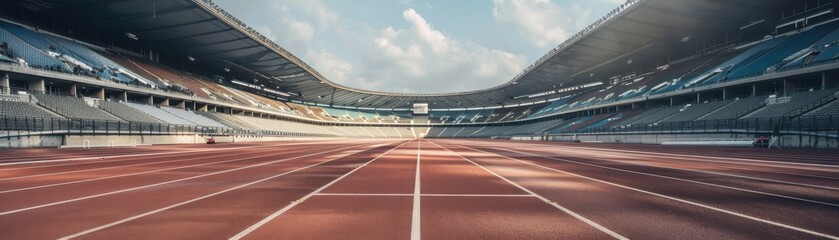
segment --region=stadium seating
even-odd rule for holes
[[[36,94],[38,93],[32,95],[38,100],[38,105],[42,106],[63,116],[74,119],[89,119],[96,120],[119,121],[124,121],[98,108],[90,106],[87,99],[67,96],[62,96],[46,94]]]
[[[153,106],[141,104],[133,103],[122,103],[139,111],[143,112],[148,115],[152,116],[164,122],[169,124],[182,125],[196,125],[195,123],[187,120],[161,108]]]
[[[70,68],[61,61],[50,56],[38,48],[32,46],[5,30],[4,26],[0,26],[0,44],[5,43],[6,48],[7,57],[17,62],[17,58],[23,59],[28,67],[54,71],[71,72]]]
[[[727,100],[725,101],[716,101],[707,103],[699,104],[694,104],[690,106],[686,107],[679,112],[672,116],[663,120],[662,122],[678,122],[691,121],[695,120],[700,117],[704,116],[712,112],[733,102],[732,100]]]
[[[0,116],[6,117],[29,118],[63,118],[37,106],[28,102],[25,102],[18,99],[4,98],[0,98]]]
[[[813,117],[821,117],[832,116],[834,117],[839,116],[839,100],[835,100],[830,103],[807,114],[804,116]]]
[[[768,96],[758,96],[754,97],[740,98],[733,100],[733,102],[716,110],[711,112],[704,116],[697,119],[698,120],[714,120],[733,119],[737,119],[765,105],[765,100]]]
[[[807,92],[801,92],[792,94],[787,98],[778,98],[778,102],[773,104],[768,104],[764,107],[755,111],[755,112],[744,117],[745,118],[759,118],[782,117],[796,110],[810,110],[808,109],[801,109],[817,100],[831,96],[835,93],[835,90],[817,90],[819,91]]]
[[[247,122],[228,114],[221,113],[199,112],[195,112],[198,114],[235,129],[246,130],[261,130],[261,129]]]
[[[99,101],[99,107],[113,115],[130,122],[136,122],[159,123],[163,123],[155,118],[145,113],[125,105],[118,102],[108,101]]]
[[[161,109],[171,114],[179,117],[193,123],[192,125],[204,126],[208,127],[229,128],[225,125],[200,115],[193,113],[195,112],[180,109],[164,107],[161,107]]]

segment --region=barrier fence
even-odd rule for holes
[[[4,116],[0,118],[0,131],[12,132],[10,131],[24,132],[28,134],[38,133],[43,134],[56,133],[102,135],[116,134],[121,135],[147,134],[152,135],[169,135],[190,134],[213,135],[243,135],[266,136],[323,137],[333,137],[319,134],[287,132],[260,130],[251,130],[228,128],[210,127],[187,125],[181,125],[158,123],[130,122],[84,119],[42,118],[26,118]]]

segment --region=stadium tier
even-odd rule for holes
[[[527,0],[449,1],[430,1],[147,0],[1,0],[0,5],[0,240],[55,239],[412,239],[839,239],[839,26],[839,0]]]
[[[577,59],[568,49],[577,46],[570,42],[561,44],[508,84],[480,91],[446,94],[412,94],[384,93],[346,88],[329,81],[282,48],[259,37],[247,46],[229,47],[239,40],[221,40],[212,35],[188,34],[173,39],[166,45],[136,40],[103,43],[83,33],[99,28],[85,28],[69,35],[61,26],[44,28],[42,23],[19,18],[11,13],[0,21],[0,72],[4,101],[2,117],[77,119],[199,127],[217,130],[215,134],[245,134],[291,136],[372,138],[533,138],[548,139],[552,136],[621,134],[627,131],[742,131],[766,134],[781,126],[795,128],[790,124],[805,120],[823,123],[815,131],[832,131],[837,106],[839,19],[826,16],[807,18],[811,11],[796,14],[810,21],[786,24],[791,17],[778,18],[768,15],[753,29],[736,37],[721,33],[730,26],[711,31],[692,25],[687,30],[708,35],[646,41],[628,38],[621,50],[600,46],[609,58]],[[627,7],[608,16],[611,21],[597,23],[571,38],[586,44],[603,44],[587,34],[614,34],[613,30],[602,25],[624,24],[624,16],[636,16],[636,6],[672,7],[656,1],[633,1]],[[242,39],[251,39],[259,34],[221,20],[231,17],[218,15],[217,7],[203,1],[188,2],[214,10],[202,13]],[[144,23],[130,21],[149,29],[166,29],[168,22]],[[429,104],[429,113],[412,113],[411,106],[415,103]],[[189,52],[167,46],[194,45],[202,51]],[[638,32],[656,26],[638,26]],[[569,61],[579,61],[580,65],[571,67]],[[114,9],[113,15],[125,14]],[[752,22],[742,19],[744,26]]]

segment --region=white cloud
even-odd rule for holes
[[[365,57],[362,62],[365,69],[363,74],[369,79],[377,79],[380,83],[380,89],[395,91],[428,92],[451,92],[487,88],[507,81],[523,69],[526,63],[525,57],[500,50],[487,48],[471,41],[456,39],[436,29],[414,9],[408,9],[403,12],[403,19],[411,25],[408,29],[384,28],[373,41],[371,52],[364,53]]]
[[[585,9],[578,4],[571,4],[567,6],[561,6],[549,0],[493,0],[494,5],[493,16],[501,25],[510,27],[518,33],[534,46],[542,48],[556,45],[560,43],[573,33],[571,31],[585,27],[590,16],[590,10]]]
[[[273,19],[271,23],[267,24],[257,25],[254,29],[270,39],[293,52],[306,52],[316,33],[314,24],[309,21],[298,17],[290,6],[278,3],[271,7],[277,18]]]
[[[348,62],[322,50],[320,51],[309,51],[306,57],[319,72],[332,81],[364,89],[374,89],[380,86],[380,83],[375,81],[371,81],[361,75],[357,68]]]
[[[270,8],[270,15],[263,15],[268,20],[255,25],[255,29],[303,59],[331,81],[357,88],[381,91],[410,92],[452,92],[488,88],[508,81],[525,67],[528,62],[524,56],[486,47],[471,41],[458,38],[434,27],[432,19],[426,19],[417,10],[410,8],[403,11],[401,17],[408,26],[375,28],[362,22],[341,16],[320,1],[291,0],[264,4]]]

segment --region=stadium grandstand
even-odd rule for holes
[[[839,131],[839,1],[826,0],[628,0],[569,37],[503,84],[470,91],[435,93],[400,93],[355,88],[336,83],[211,0],[74,0],[9,0],[0,2],[0,149],[0,198],[29,190],[44,194],[0,200],[0,229],[12,230],[7,239],[76,238],[237,238],[335,239],[337,232],[308,231],[302,222],[322,221],[349,229],[349,239],[407,238],[462,239],[540,239],[555,233],[575,239],[634,238],[746,238],[839,239],[839,230],[832,222],[839,217],[839,194],[836,181]],[[218,212],[218,216],[249,220],[229,229],[207,219],[215,215],[178,208],[206,197],[160,200],[172,207],[139,207],[148,196],[119,199],[132,207],[129,215],[99,213],[73,216],[86,219],[78,223],[58,218],[46,220],[43,233],[32,229],[43,217],[97,205],[82,200],[113,195],[128,189],[158,191],[149,178],[139,187],[102,186],[104,193],[86,187],[79,193],[40,191],[58,186],[140,174],[136,172],[68,178],[73,183],[44,178],[33,183],[18,180],[60,173],[32,171],[15,175],[18,164],[42,161],[48,163],[90,158],[98,161],[147,156],[150,163],[135,161],[133,166],[158,164],[157,154],[180,154],[188,158],[258,158],[268,153],[265,146],[287,150],[288,158],[354,156],[348,164],[363,165],[390,153],[417,160],[407,165],[394,161],[391,171],[412,168],[409,192],[388,192],[380,189],[398,188],[398,176],[382,173],[354,179],[349,173],[368,174],[363,167],[336,175],[314,187],[303,194],[256,193],[252,194],[292,203],[274,208],[232,197],[224,200],[235,209],[269,208],[268,214],[249,216]],[[624,207],[640,218],[646,203],[653,215],[674,209],[684,212],[678,217],[641,227],[614,216],[605,217],[584,207],[585,203],[605,205],[612,197],[592,193],[574,203],[558,201],[557,193],[523,178],[563,180],[558,174],[601,181],[590,190],[647,194],[629,197]],[[362,214],[379,214],[380,225],[403,223],[387,218],[397,210],[377,212],[373,206],[359,203],[368,186],[377,186],[370,195],[389,194],[408,203],[384,200],[374,203],[388,209],[407,204],[406,232],[373,238]],[[691,196],[655,182],[657,177],[678,181],[672,188],[698,183],[707,192],[760,200],[752,208]],[[445,215],[461,207],[490,222],[527,211],[532,215],[478,234],[460,229],[469,215]],[[488,198],[506,195],[532,197],[547,203],[531,209],[528,201],[509,200],[478,206],[441,201],[462,193]],[[310,197],[324,205],[340,194],[360,194],[335,211],[367,211],[316,217],[318,208],[305,205]],[[419,156],[427,153],[453,162],[422,177],[436,180],[420,187]],[[136,230],[153,222],[132,222],[160,212],[181,220],[159,232]],[[443,176],[448,171],[482,171],[483,181],[506,185],[499,190],[473,179]],[[621,176],[639,173],[647,185],[619,180]],[[555,170],[563,164],[576,164],[581,168],[596,166],[598,170]],[[495,207],[512,209],[509,216],[485,213]],[[703,223],[686,222],[684,215],[701,213]],[[503,167],[507,160],[511,167],[541,166],[517,173]],[[647,202],[642,198],[663,196],[674,202]],[[420,221],[418,203],[420,198],[429,203]],[[703,163],[674,160],[683,153]],[[425,195],[419,193],[435,183],[439,191]],[[555,226],[552,221],[573,221],[573,227]],[[260,185],[265,179],[219,192]],[[689,226],[684,235],[672,233],[681,224]],[[172,188],[169,193],[192,194],[190,189]],[[544,213],[559,209],[568,220]],[[614,158],[632,163],[607,163],[599,158]],[[612,176],[597,171],[619,168],[621,172]],[[141,173],[173,170],[167,165]],[[655,166],[668,174],[644,172]],[[184,180],[178,176],[165,175],[160,179]],[[571,183],[559,187],[579,192]],[[534,230],[526,231],[525,222],[533,222]],[[196,186],[194,197],[208,187]],[[270,175],[253,170],[254,178]],[[278,223],[284,215],[295,220]],[[730,229],[716,223],[731,221]],[[702,178],[702,173],[725,179]],[[614,204],[607,211],[623,211]],[[93,221],[108,214],[106,222]],[[203,143],[229,143],[212,147]],[[348,154],[338,149],[359,150]]]

